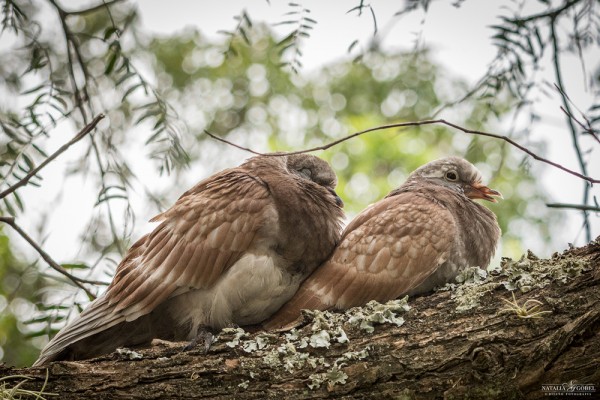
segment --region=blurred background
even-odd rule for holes
[[[0,198],[0,217],[15,216],[15,223],[53,259],[75,277],[102,283],[85,284],[88,294],[51,268],[11,225],[0,223],[0,360],[16,366],[30,365],[50,336],[104,289],[128,246],[153,226],[145,221],[172,204],[188,187],[219,170],[237,165],[251,154],[208,138],[204,130],[258,151],[297,150],[322,145],[357,131],[392,123],[442,118],[466,128],[508,136],[539,155],[594,179],[600,179],[600,100],[600,4],[593,0],[480,2],[475,0],[341,1],[222,1],[217,4],[193,1],[108,1],[8,0],[3,3],[0,44],[0,193],[14,185],[101,113],[107,114],[97,129],[44,168],[26,185]],[[438,125],[372,132],[315,154],[331,162],[339,177],[338,193],[343,198],[349,219],[402,183],[413,169],[434,159],[450,155],[463,156],[478,166],[489,186],[502,192],[505,199],[497,204],[486,204],[498,215],[504,236],[497,257],[518,257],[529,248],[541,257],[587,242],[600,234],[598,187],[540,162],[502,141],[469,134]]]

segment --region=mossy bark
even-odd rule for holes
[[[342,396],[348,398],[472,398],[531,399],[548,397],[541,385],[566,383],[593,384],[596,391],[587,398],[600,394],[600,238],[585,247],[570,250],[546,260],[538,260],[532,255],[512,264],[505,262],[505,268],[512,268],[511,274],[499,273],[477,283],[451,290],[441,291],[409,300],[410,310],[402,314],[405,321],[402,325],[387,323],[377,324],[372,334],[350,322],[340,325],[349,340],[338,334],[325,334],[331,341],[309,340],[319,327],[309,318],[293,337],[284,333],[243,335],[232,332],[221,337],[205,356],[200,349],[182,352],[183,343],[158,343],[151,348],[126,351],[88,361],[54,363],[48,367],[48,380],[43,393],[57,393],[60,399],[82,399],[132,398],[149,399],[180,398],[270,398],[285,399],[320,398]],[[21,387],[40,391],[46,377],[46,368],[16,369],[0,365],[0,376],[23,375],[32,378]],[[540,306],[528,312],[547,311],[536,318],[520,318],[506,301],[512,302],[511,285],[527,291],[515,290],[516,302],[521,308],[528,299],[528,308]],[[5,381],[9,387],[24,379],[17,377]],[[464,308],[465,297],[476,301]],[[522,267],[526,278],[519,277],[516,271]]]

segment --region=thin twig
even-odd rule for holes
[[[550,208],[554,208],[571,209],[589,211],[596,212],[600,212],[600,207],[584,205],[575,204],[559,203],[547,203],[546,206]]]
[[[521,24],[539,19],[549,18],[554,19],[565,11],[572,7],[581,2],[581,0],[572,0],[565,3],[558,8],[545,11],[538,14],[534,14],[529,16],[525,18],[516,18],[511,20],[511,22],[517,22]]]
[[[556,33],[556,16],[550,19],[550,35],[553,52],[552,58],[553,62],[556,81],[556,85],[560,92],[563,105],[567,112],[572,115],[572,114],[569,102],[565,92],[560,64],[560,54],[558,41],[558,37]],[[567,116],[567,123],[569,127],[573,144],[582,174],[587,175],[587,165],[584,159],[579,141],[579,137],[573,120]],[[587,242],[591,242],[591,226],[587,212],[582,209],[582,215],[584,222]],[[588,204],[590,186],[584,183],[582,204]]]
[[[48,157],[39,165],[33,169],[23,178],[7,189],[0,193],[0,199],[4,198],[15,191],[22,186],[26,185],[33,176],[34,176],[42,169],[64,152],[71,146],[79,141],[95,128],[99,121],[105,117],[104,114],[99,114],[87,125],[69,141]]]
[[[75,63],[71,52],[71,48],[78,50],[78,44],[66,20],[68,13],[59,6],[56,0],[49,0],[56,10],[58,14],[63,31],[66,47],[66,51],[68,62],[68,69],[69,75],[73,88],[73,94],[75,98],[75,104],[81,115],[84,122],[87,123],[88,119],[88,114],[85,108],[84,99],[88,99],[88,105],[90,97],[87,92],[87,84],[89,75],[85,69],[85,65],[81,65],[84,81],[82,88],[80,89],[77,81],[75,69]],[[82,96],[82,91],[84,92],[84,96]]]
[[[0,217],[0,222],[3,222],[9,225],[38,252],[38,253],[48,264],[52,268],[66,277],[78,287],[85,291],[91,300],[97,297],[87,288],[82,284],[84,283],[97,285],[98,284],[102,284],[102,282],[82,279],[70,274],[67,270],[52,259],[31,237],[16,224],[14,217]]]
[[[100,4],[95,5],[85,9],[79,10],[65,11],[68,17],[69,16],[73,16],[84,15],[92,13],[100,10],[104,8],[109,9],[109,7],[117,3],[121,3],[125,0],[113,0],[111,1],[104,1]]]
[[[567,116],[573,120],[583,129],[584,133],[586,133],[590,135],[600,144],[600,139],[597,135],[595,131],[591,127],[586,117],[582,114],[583,117],[586,121],[588,125],[587,126],[580,121],[571,113],[562,106],[560,106],[560,108]]]
[[[600,179],[596,179],[582,174],[540,156],[510,138],[506,136],[475,130],[468,129],[442,119],[429,120],[398,123],[379,126],[354,133],[343,138],[334,141],[322,146],[319,146],[304,150],[290,152],[268,153],[262,153],[236,144],[215,135],[205,130],[204,132],[212,138],[237,148],[257,155],[270,156],[278,156],[308,153],[320,150],[325,150],[350,139],[370,132],[395,128],[414,126],[419,126],[437,124],[442,124],[456,129],[469,134],[491,137],[505,141],[529,155],[537,160],[553,166],[590,183],[600,183]]]
[[[79,42],[67,22],[67,17],[72,14],[66,11],[54,0],[48,0],[57,10],[63,31],[66,45],[66,51],[69,67],[68,71],[72,86],[75,99],[76,106],[79,111],[84,122],[88,122],[88,110],[93,116],[94,112],[93,106],[88,91],[89,82],[93,80],[88,70],[87,64],[83,58]],[[117,234],[117,230],[114,223],[112,207],[110,202],[105,202],[108,215],[111,232],[114,241],[120,254],[123,254],[123,249]],[[92,138],[91,146],[96,158],[97,165],[101,174],[102,190],[105,190],[106,185],[105,180],[106,171],[102,163],[101,153],[95,140]],[[83,75],[83,83],[78,84],[75,61],[76,61]],[[112,22],[112,16],[110,13],[110,8],[107,9]]]

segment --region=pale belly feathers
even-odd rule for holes
[[[169,306],[169,310],[174,319],[182,325],[190,325],[190,331],[187,339],[192,339],[196,336],[198,329],[203,326],[208,326],[214,329],[220,329],[234,325],[239,326],[257,324],[269,317],[283,305],[296,292],[303,277],[298,275],[290,275],[280,267],[275,266],[272,256],[247,253],[224,273],[220,280],[212,287],[208,289],[195,289],[171,298]]]

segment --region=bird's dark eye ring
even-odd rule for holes
[[[456,181],[458,178],[457,173],[453,171],[447,171],[445,175],[446,179],[450,181]]]

